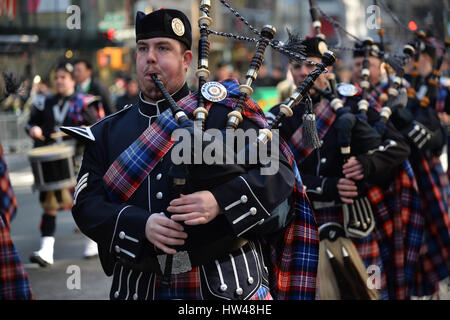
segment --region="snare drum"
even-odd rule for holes
[[[76,184],[76,179],[74,169],[74,147],[66,145],[52,145],[50,146],[40,147],[31,150],[28,155],[35,181],[33,188],[42,191],[48,191],[57,190],[74,187]]]

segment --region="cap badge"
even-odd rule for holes
[[[173,32],[178,36],[183,36],[185,32],[185,27],[182,21],[178,18],[174,18],[171,24]]]

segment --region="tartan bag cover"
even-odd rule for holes
[[[293,193],[295,213],[293,222],[287,227],[284,236],[285,241],[283,247],[273,248],[271,258],[273,265],[273,271],[277,278],[275,290],[273,294],[275,299],[314,299],[315,294],[318,259],[318,233],[314,215],[306,195],[305,189],[302,184],[299,172],[289,147],[282,141],[281,150],[292,166],[296,177],[296,185]],[[170,149],[173,145],[170,135],[178,126],[173,117],[170,110],[166,110],[158,118],[140,137],[117,158],[104,175],[104,180],[108,194],[114,199],[127,201],[158,162]],[[263,112],[253,99],[249,98],[246,103],[243,115],[263,128],[268,126]],[[239,95],[239,84],[237,80],[231,79],[221,82],[226,88],[228,92],[227,98],[219,103],[232,108],[236,105]],[[192,93],[177,103],[190,117],[197,106],[196,93]],[[207,110],[212,107],[212,102],[207,102],[206,106]]]
[[[10,182],[5,160],[3,157],[3,150],[0,143],[0,229],[0,300],[24,300],[33,299],[26,272],[21,262],[17,251],[10,237],[10,224],[16,213],[17,205],[16,199]]]

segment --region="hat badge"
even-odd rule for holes
[[[185,28],[183,22],[178,18],[174,18],[171,24],[173,32],[178,36],[183,36],[185,32]]]

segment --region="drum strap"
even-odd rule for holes
[[[68,98],[64,98],[60,100],[59,99],[58,104],[57,104],[53,106],[53,113],[55,121],[57,125],[61,125],[63,124],[69,110],[70,106],[70,99]]]

